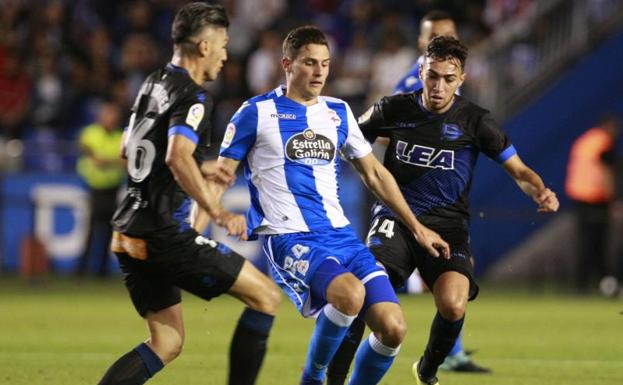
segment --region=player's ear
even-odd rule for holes
[[[457,88],[461,87],[466,78],[466,74],[464,70],[462,68],[459,78],[459,83],[457,87]]]
[[[283,70],[287,73],[290,73],[291,71],[292,60],[289,57],[283,56],[281,61]]]

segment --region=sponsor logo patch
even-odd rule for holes
[[[226,148],[230,146],[236,132],[236,128],[234,124],[230,122],[227,126],[223,139],[221,146],[222,148]]]
[[[328,138],[322,135],[316,133],[312,130],[308,128],[304,132],[294,135],[288,139],[285,148],[286,157],[290,160],[295,162],[307,165],[325,165],[331,162],[335,158],[336,148],[333,142]]]
[[[186,123],[193,128],[196,132],[200,123],[203,118],[205,110],[204,109],[204,104],[198,103],[193,105],[189,108],[188,113],[186,119]]]

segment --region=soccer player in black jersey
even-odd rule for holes
[[[207,300],[226,292],[240,299],[247,305],[235,331],[230,353],[230,369],[229,384],[253,384],[265,353],[267,337],[280,299],[278,287],[242,257],[223,245],[199,235],[191,226],[189,215],[192,200],[219,225],[225,227],[229,234],[246,238],[246,222],[244,217],[224,210],[219,203],[221,193],[233,179],[233,174],[214,166],[215,162],[203,162],[202,148],[208,144],[212,99],[200,85],[215,79],[227,57],[226,51],[228,19],[223,7],[199,3],[189,3],[177,13],[172,26],[174,53],[170,63],[150,75],[143,84],[134,105],[128,129],[124,136],[123,154],[128,160],[129,183],[126,195],[116,211],[112,222],[114,230],[112,248],[119,260],[132,301],[137,311],[147,321],[149,339],[118,359],[106,372],[99,384],[142,384],[180,354],[184,340],[180,288]]]
[[[438,312],[433,321],[427,346],[422,357],[412,367],[418,384],[438,385],[437,370],[452,347],[462,327],[467,303],[478,295],[478,287],[473,276],[472,256],[469,245],[468,224],[468,197],[474,165],[480,152],[497,161],[514,180],[522,191],[536,202],[539,212],[556,212],[559,206],[556,194],[546,187],[540,177],[522,162],[511,142],[486,110],[471,103],[455,93],[465,78],[464,68],[468,49],[454,37],[440,36],[433,39],[428,46],[419,74],[423,84],[422,91],[385,97],[371,107],[359,120],[360,127],[369,140],[378,137],[389,137],[389,145],[383,162],[395,177],[406,200],[420,221],[440,234],[450,245],[451,259],[434,258],[411,240],[408,232],[391,211],[381,203],[376,203],[373,209],[373,217],[367,240],[368,245],[376,257],[385,267],[394,285],[399,287],[417,267],[424,281],[432,291]]]

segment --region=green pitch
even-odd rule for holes
[[[623,385],[623,302],[593,297],[578,297],[530,294],[485,287],[479,299],[470,305],[464,342],[468,348],[478,348],[477,362],[494,370],[493,375],[440,374],[440,384],[491,385]],[[0,384],[23,385],[73,385],[96,384],[111,362],[148,336],[143,322],[135,313],[120,280],[109,282],[72,281],[64,280],[28,285],[14,279],[0,278]],[[228,342],[242,307],[237,301],[226,297],[208,303],[185,294],[186,343],[183,355],[148,383],[153,384],[208,385],[225,385]],[[263,385],[297,384],[305,356],[306,346],[313,322],[301,319],[289,302],[284,299],[270,342],[269,352],[259,382]],[[430,295],[400,297],[408,319],[409,331],[401,352],[382,384],[413,384],[410,373],[411,362],[423,351],[429,323],[434,311]]]

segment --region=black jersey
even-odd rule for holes
[[[190,228],[189,215],[191,199],[178,185],[165,162],[169,135],[184,135],[195,143],[197,147],[193,155],[198,163],[203,159],[204,149],[209,143],[209,137],[211,128],[210,119],[213,103],[206,91],[194,82],[184,68],[169,64],[164,68],[156,71],[149,75],[142,85],[132,110],[132,115],[126,136],[126,155],[128,159],[128,189],[113,218],[112,223],[115,230],[135,237],[145,237],[154,233],[181,232]]]
[[[414,93],[396,95],[383,98],[361,117],[359,122],[364,135],[371,140],[378,136],[388,137],[390,142],[385,155],[384,165],[393,174],[409,206],[422,223],[437,228],[466,226],[468,218],[468,197],[474,168],[479,152],[501,163],[515,154],[515,149],[488,111],[457,95],[451,108],[443,114],[432,114],[421,105],[422,90]],[[378,201],[373,208],[375,215],[392,215],[388,209]]]

